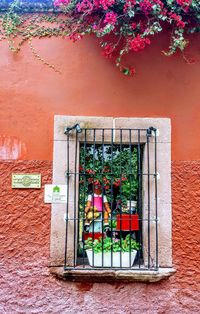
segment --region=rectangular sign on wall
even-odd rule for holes
[[[29,173],[31,174],[17,173],[12,173],[12,188],[16,188],[31,189],[37,189],[41,188],[41,174],[37,174]]]
[[[45,185],[44,198],[44,202],[47,203],[67,203],[67,185],[59,185],[47,184]]]

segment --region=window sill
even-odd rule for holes
[[[161,280],[166,279],[174,274],[177,271],[173,268],[159,268],[158,271],[152,270],[147,271],[145,270],[88,270],[79,269],[73,270],[66,270],[62,267],[50,267],[50,273],[55,276],[59,278],[64,280],[77,281],[84,281],[86,280],[92,282],[105,282],[114,281],[143,282],[157,282]]]

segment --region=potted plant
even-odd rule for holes
[[[124,211],[131,212],[131,213],[136,212],[137,200],[136,202],[137,197],[138,181],[136,175],[129,177],[129,180],[127,180],[123,181],[122,186],[122,203]]]
[[[127,231],[135,231],[139,230],[139,217],[137,213],[137,200],[136,202],[137,196],[138,182],[136,173],[135,175],[128,176],[130,177],[122,182],[121,192],[118,197],[121,204],[120,207],[120,214],[117,214],[116,219],[117,217],[117,225],[116,230]]]
[[[98,239],[93,241],[92,238],[88,238],[85,242],[86,253],[87,255],[90,266],[95,267],[132,267],[133,263],[134,263],[137,252],[141,246],[136,241],[131,238],[130,234],[128,234],[125,239],[113,239],[109,237],[103,238]]]
[[[88,192],[91,188],[91,194],[94,194],[94,189],[89,187],[96,183],[100,183],[103,190],[112,209],[116,213],[120,212],[120,215],[113,215],[112,218],[116,223],[113,229],[121,230],[126,231],[139,229],[138,215],[133,215],[136,211],[136,203],[138,187],[138,180],[137,169],[138,165],[137,154],[137,149],[134,147],[131,148],[128,146],[122,148],[119,144],[111,147],[111,145],[99,146],[88,145],[86,148],[82,145],[80,156],[80,186],[79,184],[80,192],[80,198],[79,203],[81,216],[84,216],[85,203],[87,199]]]

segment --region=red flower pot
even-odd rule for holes
[[[119,231],[135,231],[139,230],[139,218],[138,214],[118,214],[117,217],[117,225],[116,230]]]

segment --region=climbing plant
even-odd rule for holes
[[[31,48],[36,57],[51,67],[54,67],[41,58],[32,45],[31,39],[38,36],[39,38],[56,36],[67,37],[75,42],[81,39],[86,35],[93,34],[98,37],[104,56],[115,61],[116,66],[126,75],[132,75],[136,72],[134,67],[125,65],[123,57],[130,53],[137,53],[147,48],[151,43],[152,38],[156,35],[169,28],[169,49],[162,52],[166,56],[170,56],[179,50],[187,62],[191,63],[193,60],[186,57],[184,51],[189,44],[189,34],[200,32],[200,0],[55,0],[54,3],[50,1],[29,1],[29,5],[24,4],[25,1],[15,0],[6,5],[0,17],[0,31],[1,39],[8,39],[10,50],[19,51],[24,42],[28,41]],[[29,12],[38,12],[33,14]]]

